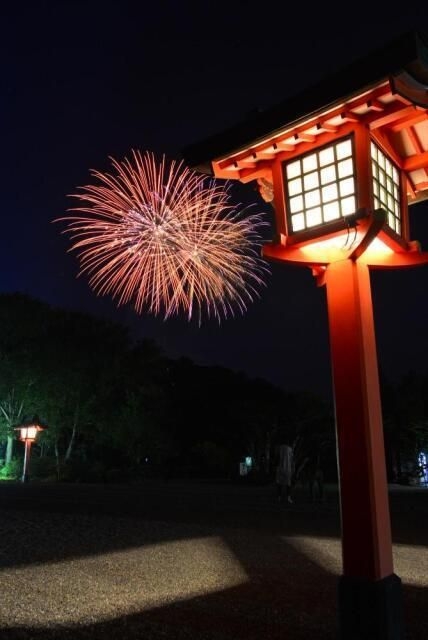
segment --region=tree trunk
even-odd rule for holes
[[[65,462],[69,461],[71,457],[72,452],[74,444],[77,431],[76,423],[73,424],[72,432],[66,452],[64,458]]]
[[[270,432],[266,432],[265,453],[265,459],[264,457],[265,466],[264,470],[267,475],[269,475],[270,471],[270,465],[271,443],[271,436]]]
[[[71,457],[72,452],[77,432],[77,427],[79,416],[79,411],[80,407],[79,402],[77,402],[75,410],[71,437],[65,454],[64,460],[67,462]]]
[[[5,460],[5,464],[9,464],[11,462],[13,454],[13,447],[14,439],[12,435],[8,435],[7,438],[7,443]]]
[[[61,478],[61,467],[59,450],[57,441],[55,441],[55,455],[56,463],[57,481],[59,482]]]

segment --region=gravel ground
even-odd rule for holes
[[[0,622],[2,640],[100,639],[143,640],[180,639],[205,640],[296,640],[313,638],[328,640],[337,638],[336,587],[341,570],[340,535],[337,489],[330,487],[324,504],[311,504],[302,491],[293,506],[278,505],[272,486],[252,487],[229,485],[148,482],[137,486],[20,484],[0,483],[0,507],[2,514],[0,529]],[[396,487],[390,495],[395,571],[402,578],[407,640],[423,639],[428,628],[428,552],[428,489],[406,490]]]

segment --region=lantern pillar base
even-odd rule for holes
[[[338,587],[339,622],[339,636],[340,640],[400,640],[404,639],[404,627],[402,607],[402,589],[401,580],[396,574],[392,574],[378,581],[371,581],[365,578],[360,578],[345,576],[340,577]]]

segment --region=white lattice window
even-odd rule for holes
[[[387,223],[397,234],[401,235],[400,184],[399,172],[391,161],[379,148],[375,143],[371,142],[371,161],[373,181],[373,186],[374,208],[381,208],[385,210],[387,214]]]
[[[289,218],[292,233],[298,232],[354,214],[356,210],[356,188],[352,138],[346,138],[286,163],[284,170]]]

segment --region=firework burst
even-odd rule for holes
[[[112,173],[91,172],[98,184],[79,187],[79,193],[70,195],[79,201],[79,206],[69,209],[75,214],[55,220],[68,222],[64,233],[69,233],[72,240],[70,251],[77,251],[80,267],[79,275],[86,274],[89,278],[89,285],[99,295],[110,295],[120,305],[132,302],[138,314],[144,311],[167,318],[183,311],[189,320],[196,314],[200,321],[204,314],[220,320],[238,310],[243,313],[258,294],[269,270],[260,253],[260,227],[267,224],[260,213],[248,215],[230,204],[229,185],[221,185],[187,168],[182,161],[167,161],[164,155],[158,162],[151,152],[132,151],[132,156],[120,162],[110,158],[113,169]]]

